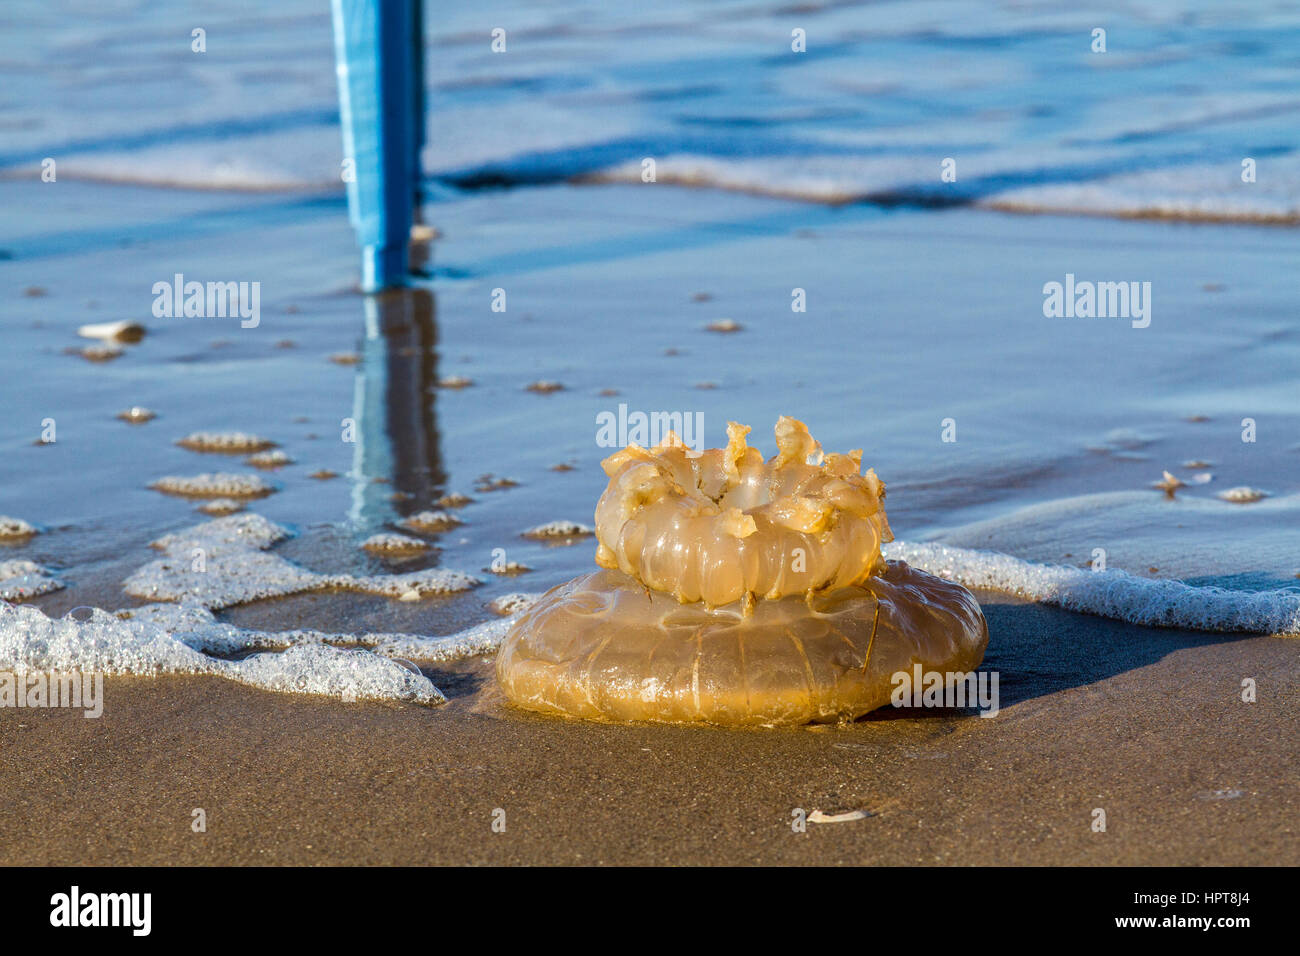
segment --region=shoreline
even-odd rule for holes
[[[850,725],[768,730],[582,722],[531,715],[506,706],[486,657],[423,669],[450,700],[441,707],[354,703],[266,692],[205,677],[107,678],[103,718],[87,721],[79,711],[26,710],[0,718],[0,826],[6,834],[0,864],[727,864],[1294,865],[1300,862],[1294,741],[1300,722],[1295,653],[1283,637],[1238,638],[1138,627],[981,594],[992,636],[983,667],[1002,674],[1002,711],[992,719],[946,711],[878,711]],[[864,809],[866,818],[791,830],[794,809],[831,815]],[[1242,704],[1237,689],[1243,674],[1258,680],[1259,701]],[[1106,809],[1107,833],[1091,832],[1092,811]],[[207,832],[191,831],[193,809],[205,810]],[[505,810],[506,832],[493,832],[494,811]]]

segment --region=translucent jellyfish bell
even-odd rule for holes
[[[783,417],[776,427],[778,454],[766,461],[744,442],[748,428],[731,423],[727,448],[695,453],[671,441],[649,451],[631,445],[603,463],[611,480],[596,509],[599,570],[552,589],[514,624],[497,657],[497,677],[511,701],[526,709],[585,718],[738,724],[799,723],[851,719],[890,702],[894,673],[913,671],[967,672],[980,665],[988,632],[977,602],[963,587],[881,557],[880,544],[892,539],[883,507],[884,486],[871,471],[860,475],[861,452],[824,456],[801,422]]]

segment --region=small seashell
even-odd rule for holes
[[[81,337],[111,342],[135,343],[143,339],[146,333],[145,327],[139,323],[125,320],[113,322],[84,325],[78,328],[77,333]]]

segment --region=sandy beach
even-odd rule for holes
[[[1293,644],[1271,636],[1234,639],[1124,625],[982,595],[992,631],[988,661],[1003,676],[1002,712],[995,716],[887,710],[845,727],[740,731],[698,727],[580,723],[526,715],[503,702],[486,659],[426,672],[450,698],[442,708],[349,703],[271,694],[205,678],[109,678],[103,718],[91,721],[72,711],[25,711],[0,721],[0,827],[6,833],[0,863],[39,865],[509,864],[1128,865],[1296,865],[1299,861],[1296,739],[1300,724]],[[867,818],[792,830],[794,809],[827,813],[867,810]],[[1238,696],[1243,675],[1257,679],[1259,700],[1245,705]],[[207,833],[191,832],[193,809],[206,810]],[[1106,833],[1090,829],[1098,806],[1107,813]],[[492,831],[495,810],[505,810],[505,832]]]

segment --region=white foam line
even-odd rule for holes
[[[1036,564],[997,552],[971,550],[938,544],[895,541],[884,549],[887,558],[904,560],[915,567],[973,588],[1001,591],[1070,610],[1095,614],[1136,624],[1210,631],[1300,635],[1300,591],[1287,589],[1252,592],[1230,590],[1212,586],[1191,586],[1175,580],[1141,578],[1119,569],[1095,571],[1067,566]]]

